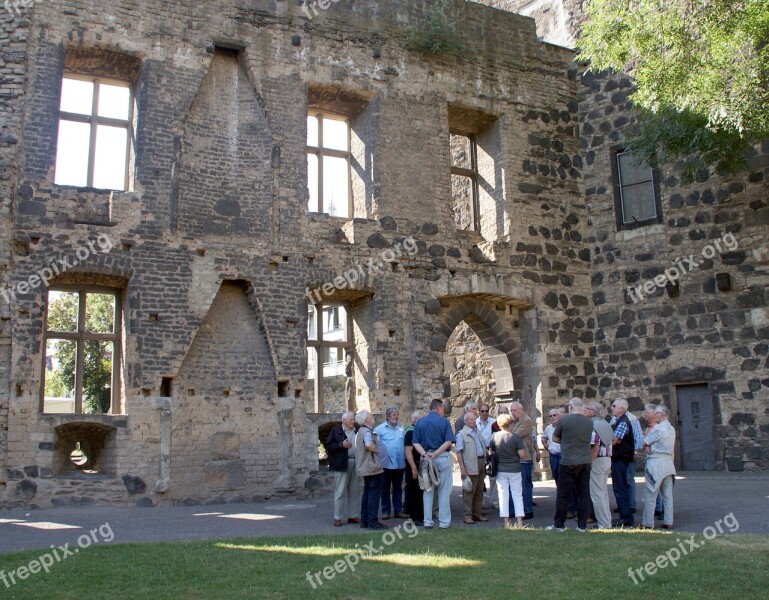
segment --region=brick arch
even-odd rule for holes
[[[433,350],[445,352],[448,340],[456,327],[464,321],[478,337],[483,344],[492,366],[496,383],[497,395],[514,391],[514,379],[512,365],[520,364],[520,348],[508,329],[499,318],[494,307],[485,302],[477,300],[466,300],[443,309],[439,315],[438,333],[433,336]]]

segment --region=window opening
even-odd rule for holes
[[[326,113],[311,112],[307,119],[308,186],[310,196],[308,208],[309,212],[327,213],[331,216],[349,218],[351,213],[350,136],[349,122],[346,118]]]
[[[133,95],[130,85],[123,81],[70,74],[65,74],[62,81],[55,175],[55,184],[118,190],[129,190],[130,176],[130,161],[133,126]]]

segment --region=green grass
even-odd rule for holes
[[[188,543],[114,544],[94,545],[42,572],[32,575],[8,589],[0,579],[0,597],[45,599],[204,598],[396,599],[405,598],[507,598],[521,595],[515,590],[527,590],[526,597],[583,598],[724,598],[764,597],[768,580],[769,538],[761,536],[723,536],[707,542],[695,550],[689,550],[685,533],[616,532],[558,533],[539,530],[466,529],[459,527],[446,531],[402,530],[402,539],[383,538],[380,532],[325,536],[223,540]],[[323,570],[370,541],[384,550],[360,562],[352,573],[347,569],[313,589],[305,575]],[[639,569],[673,547],[679,548],[678,539],[689,552],[675,567],[666,566],[636,585],[628,575],[628,568]],[[37,558],[43,551],[29,551],[0,556],[0,569],[7,573]]]

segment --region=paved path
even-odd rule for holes
[[[121,543],[175,540],[197,540],[240,537],[327,534],[341,535],[361,531],[357,525],[333,528],[332,498],[327,495],[309,500],[281,499],[257,503],[165,508],[108,507],[63,508],[27,511],[19,510],[0,511],[0,553],[29,549],[47,549],[52,545],[82,546],[106,542]],[[698,533],[728,515],[734,515],[727,522],[738,523],[737,534],[769,534],[769,472],[755,473],[681,473],[675,487],[675,530]],[[555,488],[552,482],[537,482],[535,486],[535,518],[527,523],[534,527],[544,527],[552,523],[555,503]],[[502,526],[493,510],[489,510],[490,522],[466,526],[461,523],[462,505],[459,486],[456,480],[452,498],[453,526],[477,529]],[[639,511],[642,483],[639,476],[637,483]],[[386,521],[391,526],[402,521]],[[576,521],[567,524],[574,528]],[[85,534],[90,540],[81,539]]]

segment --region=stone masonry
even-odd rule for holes
[[[206,3],[49,0],[1,18],[0,171],[3,219],[0,271],[4,288],[18,290],[2,307],[0,335],[0,502],[8,507],[114,503],[162,504],[244,500],[278,494],[309,492],[318,485],[317,429],[339,414],[315,414],[307,368],[307,288],[328,302],[344,302],[351,317],[355,407],[379,413],[396,404],[404,415],[435,397],[451,397],[453,370],[446,347],[455,329],[467,327],[484,344],[497,398],[519,397],[536,416],[545,403],[595,391],[594,329],[587,219],[580,157],[578,83],[570,51],[538,42],[533,20],[461,0],[445,2],[443,17],[461,43],[460,52],[424,53],[411,42],[435,9],[435,2],[339,0],[308,17],[294,1],[216,0]],[[100,234],[112,240],[111,251],[92,254],[49,284],[92,285],[118,290],[121,298],[120,388],[111,414],[46,414],[41,410],[46,290],[17,287],[54,260],[69,258]],[[130,80],[136,100],[132,185],[124,192],[54,184],[60,89],[64,71]],[[308,110],[317,109],[349,116],[352,133],[352,219],[308,212],[306,140]],[[483,155],[480,231],[457,230],[451,196],[449,131],[475,135]],[[371,259],[375,263],[351,288],[334,290],[335,278]],[[78,442],[97,463],[96,472],[76,470],[67,460]],[[411,238],[418,252],[384,263],[381,256]]]
[[[681,427],[680,407],[714,414],[700,454],[713,458],[700,468],[752,469],[769,467],[769,315],[766,299],[769,271],[767,186],[769,146],[757,148],[748,172],[726,180],[702,172],[694,184],[683,184],[675,164],[659,169],[662,221],[651,226],[617,230],[610,154],[633,122],[630,79],[607,74],[583,75],[570,50],[579,28],[581,1],[322,0],[313,12],[290,0],[215,0],[205,3],[47,0],[0,18],[0,286],[10,297],[0,299],[0,505],[8,507],[105,503],[146,505],[239,501],[318,490],[323,484],[318,467],[318,429],[340,418],[338,413],[316,412],[307,366],[308,299],[344,305],[350,318],[352,408],[380,413],[395,404],[405,416],[440,396],[459,408],[467,399],[520,400],[533,418],[574,395],[605,400],[625,395],[636,412],[650,399],[667,402]],[[111,414],[46,414],[42,409],[47,290],[23,284],[42,268],[73,257],[96,238],[110,240],[110,250],[91,254],[51,281],[50,286],[98,286],[120,292],[119,377]],[[58,185],[54,181],[61,79],[64,72],[129,80],[135,95],[134,151],[128,192]],[[308,212],[307,114],[315,110],[344,115],[350,123],[351,218]],[[467,223],[469,190],[451,188],[457,133],[477,141],[480,214],[477,231]],[[460,49],[432,54],[418,48],[426,21],[441,19]],[[644,291],[643,285],[692,254],[700,261],[673,286]],[[80,447],[96,469],[77,469],[69,459]],[[351,286],[339,276],[352,269],[360,275]],[[394,252],[413,242],[415,253]]]

